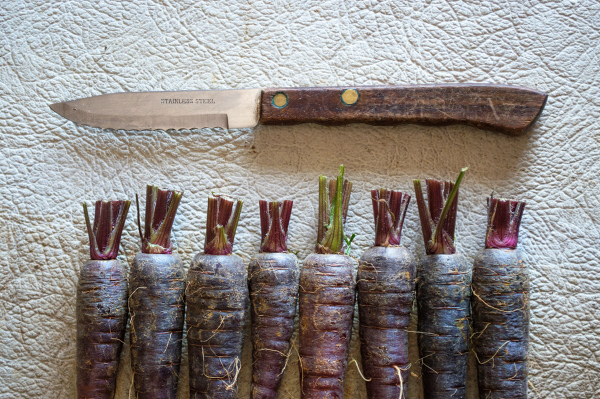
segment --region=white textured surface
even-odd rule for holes
[[[334,175],[342,162],[355,186],[347,230],[358,234],[352,255],[358,256],[373,240],[369,190],[381,186],[412,192],[411,179],[421,177],[455,178],[461,166],[470,165],[459,205],[459,248],[470,260],[483,243],[486,196],[494,189],[501,195],[527,200],[520,245],[528,255],[532,278],[531,361],[531,398],[598,398],[600,394],[600,228],[600,56],[600,4],[596,1],[411,1],[408,6],[389,1],[314,1],[289,3],[280,0],[211,2],[173,0],[124,2],[114,0],[38,1],[3,0],[0,10],[0,213],[0,398],[72,398],[75,394],[75,289],[80,265],[87,259],[87,243],[80,203],[101,198],[133,198],[150,182],[186,190],[174,229],[177,250],[187,265],[204,240],[206,197],[211,190],[226,191],[246,201],[234,250],[248,261],[259,243],[258,199],[295,198],[289,245],[303,257],[311,251],[316,235],[317,175]],[[262,127],[252,130],[212,130],[129,133],[76,126],[52,113],[47,104],[96,94],[124,91],[296,86],[422,83],[487,82],[524,85],[546,91],[551,96],[541,118],[529,135],[517,139],[464,127],[430,128],[413,126],[387,127],[354,126],[330,128],[311,125],[292,127]],[[410,205],[403,243],[420,256],[423,251],[415,204]],[[135,214],[130,212],[120,258],[130,262],[137,252]],[[346,397],[365,398],[364,386],[353,364],[347,374]],[[299,398],[296,365],[287,369],[281,398]],[[124,353],[117,398],[127,398],[131,379],[128,351]],[[246,349],[239,397],[248,397],[250,360]],[[418,397],[420,379],[411,378],[411,397]],[[187,397],[186,377],[181,380],[181,398]],[[352,356],[360,359],[355,338]]]

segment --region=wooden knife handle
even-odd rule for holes
[[[261,102],[261,112],[260,123],[267,125],[287,125],[305,123],[316,123],[326,125],[342,125],[352,123],[364,123],[374,125],[393,125],[405,123],[438,126],[457,124],[462,124],[515,136],[523,135],[533,124],[542,112],[547,99],[547,94],[531,89],[517,86],[478,84],[443,84],[438,85],[376,86],[298,88],[270,88],[263,91]]]

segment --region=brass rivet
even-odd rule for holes
[[[279,108],[284,108],[288,103],[288,98],[286,94],[281,92],[279,92],[274,95],[272,99],[272,103],[274,107]]]
[[[353,105],[358,101],[359,97],[358,91],[355,89],[347,89],[342,92],[341,98],[342,102],[346,105]]]

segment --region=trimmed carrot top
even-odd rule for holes
[[[228,197],[223,195],[211,195],[208,199],[207,222],[204,250],[204,254],[215,255],[228,255],[232,253],[233,244],[235,235],[241,212],[243,202],[239,198],[236,202],[235,210],[233,207],[234,201]]]
[[[83,202],[84,215],[90,243],[90,256],[92,260],[106,260],[115,259],[118,253],[122,233],[126,218],[130,205],[130,201],[121,200],[119,201],[99,201],[95,202],[95,210],[93,227],[91,226],[88,211],[87,204]]]
[[[142,235],[139,207],[139,202],[136,194],[136,198],[138,213],[138,225],[140,237],[142,241],[142,252],[153,254],[171,254],[173,247],[170,239],[171,231],[177,210],[183,195],[182,191],[163,189],[159,189],[157,186],[147,185],[145,223],[145,228]]]
[[[456,252],[455,241],[455,227],[459,186],[468,168],[468,167],[462,169],[455,183],[447,181],[440,181],[432,179],[426,179],[428,202],[428,208],[422,192],[421,181],[418,179],[413,180],[426,251],[427,255],[434,254],[453,254]]]
[[[487,199],[488,203],[488,223],[485,244],[485,248],[516,249],[518,241],[518,237],[521,219],[526,202],[494,198],[493,195]]]
[[[375,222],[375,246],[391,246],[400,245],[401,233],[407,209],[411,198],[410,195],[397,191],[389,190],[383,188],[372,190],[372,199]]]
[[[321,254],[342,253],[345,242],[347,245],[346,254],[349,253],[351,243],[355,236],[354,233],[349,239],[345,236],[343,230],[346,219],[352,186],[352,182],[344,179],[344,165],[339,166],[339,174],[335,180],[333,178],[327,183],[327,178],[321,175],[319,178],[319,205],[318,228],[316,252]]]
[[[288,229],[293,203],[294,202],[286,199],[283,203],[275,201],[269,203],[263,199],[259,201],[261,225],[261,241],[260,252],[287,252],[287,239]]]

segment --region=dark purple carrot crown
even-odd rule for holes
[[[282,203],[276,201],[268,203],[266,200],[260,200],[259,202],[261,225],[261,243],[260,252],[287,252],[287,241],[288,229],[293,203],[293,201],[287,200]]]
[[[487,199],[488,203],[488,221],[485,244],[485,248],[516,249],[518,242],[518,237],[521,220],[525,205],[522,201],[499,199],[493,197],[493,195]]]
[[[142,242],[142,252],[153,254],[171,254],[173,249],[170,237],[175,215],[183,195],[182,191],[164,189],[160,189],[156,186],[148,185],[146,199],[145,228],[142,235],[140,219],[139,200],[137,204],[138,208],[138,223],[139,231]]]
[[[411,196],[398,191],[388,190],[383,188],[378,190],[372,190],[372,199],[375,223],[375,246],[391,246],[400,245],[402,228],[409,202],[410,202]]]
[[[426,251],[427,255],[436,254],[453,254],[456,252],[455,241],[455,226],[457,210],[458,192],[460,184],[468,168],[463,168],[458,177],[456,183],[440,181],[432,179],[426,179],[428,202],[428,207],[425,202],[423,194],[420,180],[414,180],[415,191]]]
[[[87,204],[83,203],[84,215],[90,243],[90,256],[92,260],[104,260],[115,259],[118,253],[122,233],[128,211],[130,205],[130,201],[96,201],[93,227],[91,226],[88,213]]]
[[[344,226],[346,219],[352,186],[352,182],[344,179],[344,165],[339,166],[339,174],[336,179],[331,179],[328,184],[327,178],[321,175],[319,178],[319,205],[318,230],[316,252],[322,254],[341,253],[344,247],[344,243],[348,244],[347,253],[354,236],[348,239],[344,234]]]
[[[223,195],[211,195],[208,200],[207,221],[206,235],[204,249],[204,254],[217,255],[228,255],[232,253],[234,239],[241,212],[243,202],[239,198],[236,202],[235,210],[233,207],[234,201]]]

